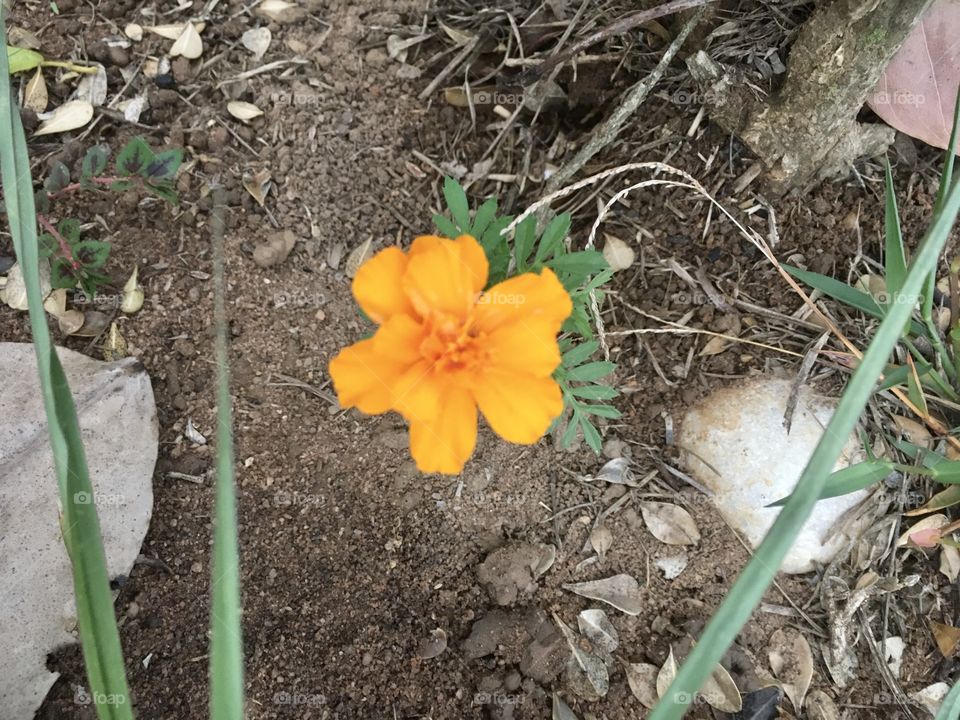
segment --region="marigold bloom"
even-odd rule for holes
[[[515,276],[482,292],[488,277],[488,260],[475,238],[464,235],[455,240],[431,236],[417,237],[407,254],[395,246],[382,250],[360,267],[353,281],[353,293],[362,310],[380,327],[372,337],[345,348],[330,362],[330,373],[342,407],[355,407],[371,415],[396,410],[409,422],[411,454],[423,472],[459,473],[475,448],[478,406],[493,430],[511,443],[530,444],[538,440],[564,408],[560,389],[551,376],[561,361],[556,335],[573,308],[569,295],[551,270]]]

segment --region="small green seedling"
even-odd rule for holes
[[[174,205],[179,202],[173,183],[183,158],[183,150],[177,149],[154,152],[142,138],[137,137],[128,142],[116,158],[113,175],[105,175],[110,151],[106,145],[97,145],[88,149],[82,160],[79,179],[71,183],[70,170],[61,162],[54,162],[41,190],[36,193],[37,220],[42,232],[39,238],[40,255],[51,260],[51,287],[71,289],[79,287],[88,295],[93,296],[97,289],[109,281],[103,270],[112,249],[108,242],[83,238],[80,221],[72,218],[63,218],[55,222],[50,214],[55,201],[78,191],[103,190],[122,192],[133,189],[152,194]]]

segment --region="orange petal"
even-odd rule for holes
[[[396,382],[394,388],[394,408],[410,422],[434,422],[440,413],[444,398],[445,383],[437,376],[429,362],[422,359],[410,366]]]
[[[450,240],[436,236],[419,236],[414,239],[411,245],[408,255],[412,257],[416,255],[435,248]]]
[[[545,267],[540,274],[527,273],[511,278],[492,287],[478,300],[476,319],[478,328],[488,333],[492,333],[502,326],[520,319],[543,319],[548,321],[554,329],[554,335],[572,311],[572,303],[570,297],[554,273]]]
[[[540,378],[527,374],[491,370],[482,376],[472,392],[483,414],[494,431],[509,442],[524,444],[533,444],[545,433],[554,419],[562,412],[563,402],[560,388],[552,378]]]
[[[412,313],[412,308],[402,288],[402,278],[408,266],[408,258],[399,247],[389,247],[379,252],[360,266],[354,278],[352,285],[353,294],[363,311],[376,323],[380,324],[395,314],[403,312]]]
[[[557,341],[557,330],[553,320],[542,317],[521,317],[512,322],[502,325],[489,335],[484,342],[484,347],[490,354],[490,365],[499,369],[523,372],[539,377],[549,376],[560,364],[561,356]]]
[[[447,474],[459,474],[475,448],[477,429],[476,404],[468,391],[453,385],[445,389],[441,410],[435,420],[428,422],[413,420],[410,426],[410,444],[412,456],[421,472],[437,472]]]
[[[405,365],[410,365],[421,359],[419,348],[426,335],[425,329],[421,323],[407,314],[400,313],[392,316],[384,322],[376,332],[373,338],[375,351],[384,356],[391,357]]]
[[[413,306],[422,317],[435,313],[441,313],[465,319],[487,279],[488,265],[482,249],[473,237],[463,236],[454,241],[427,237],[416,240],[421,247],[411,255],[403,281],[403,287]]]
[[[376,352],[374,339],[366,339],[345,348],[330,362],[329,369],[336,393],[343,408],[356,407],[367,414],[377,414],[386,412],[393,407],[393,387],[409,366],[388,355]]]

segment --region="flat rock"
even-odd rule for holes
[[[686,414],[678,437],[686,467],[695,479],[715,494],[711,499],[728,523],[743,534],[754,548],[758,546],[781,510],[766,505],[791,495],[836,406],[836,400],[818,395],[807,388],[801,389],[789,436],[782,423],[791,384],[787,379],[760,379],[715,391]],[[814,563],[827,564],[849,539],[834,528],[841,516],[864,499],[868,491],[863,491],[819,501],[780,569],[787,573],[804,573],[814,569]],[[854,433],[848,440],[834,470],[838,470],[864,459],[858,438]]]
[[[0,377],[9,379],[0,386],[0,430],[0,604],[4,617],[0,630],[0,720],[21,720],[32,717],[59,674],[46,670],[46,656],[64,643],[75,642],[75,609],[72,570],[59,530],[59,498],[32,344],[0,343]],[[129,574],[146,533],[152,512],[152,477],[158,449],[158,422],[150,380],[142,365],[132,358],[106,364],[62,347],[58,350],[76,405],[94,492],[110,577]]]

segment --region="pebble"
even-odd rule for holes
[[[197,561],[191,565],[191,572],[199,574],[203,572],[203,566],[201,562]]]
[[[183,357],[191,357],[195,355],[196,351],[194,344],[189,340],[185,338],[181,338],[173,341],[173,350]]]
[[[137,617],[140,613],[140,606],[136,601],[132,601],[128,606],[126,612],[127,617],[132,619]]]

